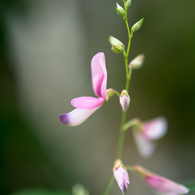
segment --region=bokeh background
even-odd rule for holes
[[[58,121],[58,115],[71,111],[73,108],[70,103],[72,98],[84,95],[94,96],[91,83],[90,60],[97,52],[101,51],[105,52],[108,75],[108,86],[120,91],[125,87],[124,61],[122,55],[115,55],[110,49],[108,38],[111,35],[120,39],[123,43],[127,43],[127,32],[124,22],[115,12],[115,0],[1,0],[0,5],[0,159],[0,194],[4,195],[11,194],[23,189],[41,189],[66,191],[70,192],[74,184],[79,183],[85,186],[89,190],[90,194],[97,195],[101,194],[111,173],[116,151],[121,115],[121,110],[117,97],[113,97],[100,109],[81,125],[77,127],[67,127]],[[158,116],[165,116],[168,121],[168,133],[159,143],[157,153],[150,159],[142,159],[137,152],[132,137],[131,131],[127,132],[122,160],[126,164],[139,164],[155,172],[178,182],[192,181],[195,177],[195,141],[195,56],[194,52],[195,38],[195,1],[169,0],[133,0],[128,16],[130,27],[144,16],[144,22],[142,27],[133,37],[130,54],[130,59],[143,52],[146,56],[143,68],[133,72],[130,89],[131,103],[128,118],[138,117],[145,121]],[[153,193],[134,175],[130,173],[131,184],[127,194],[149,195]],[[120,190],[115,182],[111,195],[121,194]],[[122,1],[117,2],[122,5]]]

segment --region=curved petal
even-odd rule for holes
[[[114,176],[118,184],[118,185],[122,191],[124,193],[125,193],[128,187],[127,183],[128,184],[130,184],[129,179],[128,173],[127,172],[123,167],[119,166],[120,167],[115,168],[114,172]]]
[[[88,109],[86,110],[92,109],[96,107],[102,106],[105,100],[101,98],[97,98],[88,96],[87,97],[85,96],[81,97],[80,97],[72,99],[71,103],[72,105],[73,106],[80,109]]]
[[[159,139],[165,135],[167,130],[167,120],[163,117],[159,117],[157,118],[156,118],[152,120],[145,122],[143,128],[144,128],[143,133],[146,138],[154,140],[157,139]]]
[[[106,96],[107,80],[107,73],[105,61],[105,57],[103,52],[99,52],[92,58],[91,65],[92,83],[94,92],[98,97],[102,97],[105,101],[106,100]]]
[[[150,187],[154,190],[155,194],[162,195],[176,195],[187,194],[189,191],[189,189],[182,185],[168,179],[151,172],[143,167],[137,165],[133,167],[135,173],[139,174]]]
[[[170,180],[160,176],[156,175],[152,176],[146,176],[146,182],[154,189],[159,192],[160,192],[165,195],[175,195],[186,194],[190,191],[185,186],[178,184]]]
[[[136,146],[137,146],[139,152],[142,157],[147,158],[151,156],[152,156],[155,151],[155,147],[156,148],[154,144],[151,140],[146,139],[142,134],[138,132],[134,129],[133,130],[133,134]]]
[[[89,110],[83,109],[79,109],[77,108],[70,112],[69,113],[60,115],[59,118],[60,122],[61,122],[69,126],[76,126],[82,123],[98,109],[101,107],[97,107]]]

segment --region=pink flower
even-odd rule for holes
[[[63,114],[59,116],[59,120],[63,123],[70,126],[76,126],[82,123],[83,122],[98,109],[102,106],[106,99],[107,76],[107,72],[106,68],[105,59],[104,53],[100,52],[95,55],[92,59],[91,63],[92,83],[94,92],[98,97],[99,98],[88,96],[86,96],[75,98],[71,101],[72,107],[73,105],[76,109],[66,114]]]
[[[135,166],[134,169],[135,172],[139,174],[150,187],[159,195],[176,195],[187,194],[189,191],[189,189],[182,185],[174,182],[168,179],[155,174],[147,170],[140,166]]]
[[[128,173],[127,172],[125,168],[123,168],[122,162],[120,160],[116,160],[114,169],[113,170],[114,176],[123,194],[124,193],[125,193],[128,187],[127,183],[128,184],[130,184],[129,179]]]
[[[164,136],[167,130],[167,122],[165,118],[163,117],[159,117],[152,120],[145,122],[140,125],[135,125],[133,129],[133,133],[136,145],[141,156],[146,158],[152,156],[155,151],[156,148],[154,143],[152,142],[155,140],[159,139]]]

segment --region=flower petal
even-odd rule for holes
[[[79,109],[77,108],[70,112],[69,113],[60,115],[59,118],[60,122],[61,122],[69,126],[76,126],[82,123],[98,109],[102,106],[100,106],[89,110],[83,109]]]
[[[154,139],[159,139],[164,136],[167,130],[167,120],[163,117],[159,117],[157,118],[156,118],[152,120],[148,121],[144,123],[144,127],[142,128],[144,128],[143,132],[144,136],[148,138],[149,139],[156,140]]]
[[[189,191],[189,189],[182,185],[176,183],[170,180],[163,177],[156,175],[152,175],[154,176],[146,176],[146,180],[147,184],[151,186],[154,189],[159,192],[165,193],[163,194],[165,195],[174,195],[187,194]]]
[[[98,97],[102,97],[105,101],[106,100],[106,96],[107,78],[107,73],[105,61],[105,57],[103,52],[99,52],[92,58],[91,65],[92,83],[94,92]]]
[[[138,165],[137,165],[133,167],[135,173],[139,174],[144,181],[153,189],[156,194],[161,195],[176,195],[187,194],[189,191],[189,189],[182,185],[163,177],[151,172],[148,170]]]
[[[96,107],[102,106],[105,100],[101,98],[98,98],[87,96],[88,97],[84,96],[82,97],[80,97],[72,99],[71,103],[72,105],[73,106],[80,109],[92,109]]]
[[[155,151],[155,146],[153,142],[151,140],[147,139],[140,133],[134,129],[133,130],[133,134],[136,146],[137,146],[139,152],[142,157],[147,158],[151,156],[152,156]]]
[[[123,193],[125,193],[128,187],[127,183],[128,184],[130,184],[129,179],[129,177],[127,171],[122,167],[120,166],[114,169],[114,176],[118,184],[118,185]]]

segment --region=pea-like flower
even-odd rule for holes
[[[72,99],[71,103],[76,109],[66,114],[63,114],[59,116],[59,120],[63,123],[70,126],[76,126],[82,123],[98,109],[103,105],[106,99],[107,76],[107,73],[105,61],[105,57],[104,53],[100,52],[99,51],[92,59],[91,64],[92,84],[94,92],[98,97],[99,98],[89,96],[85,96]]]
[[[157,140],[164,136],[167,130],[167,120],[163,117],[159,117],[157,118],[156,118],[134,126],[133,129],[133,133],[136,145],[141,156],[147,158],[151,156],[152,156],[155,151],[156,147],[154,141],[155,140]]]
[[[122,160],[116,160],[115,165],[113,169],[114,176],[123,194],[125,193],[128,187],[128,184],[130,184],[129,179],[129,178],[128,174],[121,161]]]
[[[182,185],[174,182],[166,178],[160,176],[156,174],[149,171],[142,167],[137,165],[132,169],[138,174],[139,174],[144,181],[159,195],[178,195],[187,194],[189,191],[189,189]]]

